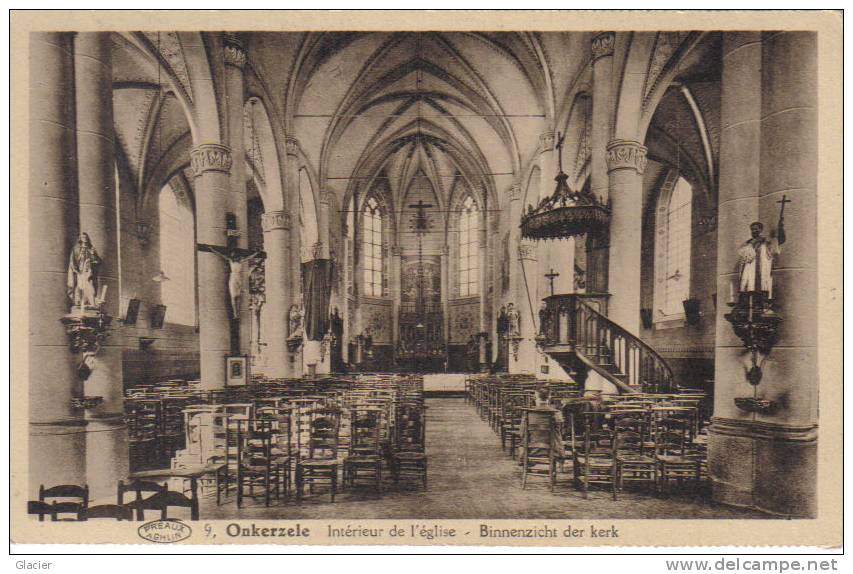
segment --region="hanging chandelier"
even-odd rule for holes
[[[562,170],[562,146],[564,137],[558,134],[557,150],[558,156],[558,173],[555,178],[556,188],[551,196],[543,198],[536,207],[529,205],[526,212],[521,215],[521,233],[523,238],[537,240],[563,239],[603,230],[609,225],[610,207],[590,192],[572,191],[568,184],[568,175]]]

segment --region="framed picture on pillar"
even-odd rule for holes
[[[153,329],[162,329],[164,324],[165,314],[166,314],[167,306],[163,305],[156,305],[152,307],[150,317],[150,327]]]
[[[135,298],[131,298],[128,303],[127,308],[125,315],[124,324],[131,326],[136,324],[138,316],[141,301]]]
[[[225,386],[229,387],[246,386],[249,381],[248,356],[228,356],[226,359],[226,377]]]

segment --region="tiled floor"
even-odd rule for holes
[[[672,494],[660,497],[645,493],[628,491],[621,494],[618,501],[613,501],[609,492],[592,490],[587,501],[572,487],[570,474],[561,475],[555,492],[550,492],[543,480],[529,482],[526,491],[520,488],[520,467],[501,449],[498,437],[461,398],[427,398],[427,452],[429,456],[429,490],[424,492],[419,485],[395,486],[388,480],[381,494],[365,486],[339,494],[335,503],[331,503],[327,494],[318,492],[297,505],[293,500],[282,501],[266,509],[261,501],[247,501],[242,509],[237,510],[233,495],[220,507],[205,499],[201,512],[202,519],[232,518],[251,519],[267,518],[344,519],[401,518],[437,519],[514,518],[675,518],[763,518],[762,514],[713,504],[706,495]]]

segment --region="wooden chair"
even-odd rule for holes
[[[238,455],[239,463],[237,469],[237,507],[241,507],[248,486],[248,497],[255,498],[255,488],[260,489],[264,497],[265,506],[270,506],[272,496],[280,500],[283,469],[273,454],[273,429],[274,421],[261,419],[237,420],[238,430]]]
[[[320,410],[315,413],[315,418],[311,421],[306,456],[297,462],[296,473],[296,489],[297,501],[301,501],[305,484],[309,484],[309,491],[313,492],[314,485],[318,483],[329,483],[331,499],[333,503],[337,491],[338,469],[338,442],[340,426],[340,410]]]
[[[282,490],[285,496],[289,496],[291,484],[291,472],[294,460],[293,437],[293,422],[292,409],[284,406],[276,406],[274,407],[261,407],[256,412],[257,419],[272,421],[272,436],[271,453],[273,465],[279,470]],[[278,404],[280,399],[275,399]]]
[[[40,485],[39,494],[39,502],[46,502],[50,498],[53,502],[53,508],[58,520],[81,520],[84,510],[88,507],[89,495],[89,490],[87,485],[82,486],[74,485],[59,485],[45,489],[44,485]],[[69,518],[63,519],[58,517],[61,514],[75,514],[75,518]]]
[[[135,499],[127,504],[136,510],[136,520],[143,520],[143,510],[138,506],[145,498],[142,493],[160,493],[168,490],[166,483],[160,484],[150,481],[134,480],[126,485],[123,481],[119,481],[117,489],[117,506],[126,506],[124,499],[125,493],[135,493]]]
[[[408,403],[400,406],[397,412],[394,452],[391,461],[391,473],[396,484],[404,477],[421,478],[424,489],[427,489],[427,476],[428,460],[425,450],[425,429],[426,425],[425,414],[426,407],[421,403]]]
[[[586,412],[581,415],[584,422],[582,446],[579,452],[575,453],[574,466],[575,481],[580,485],[584,498],[588,498],[589,487],[594,484],[598,484],[611,487],[614,499],[616,498],[615,461],[613,454],[613,433],[609,427],[604,424],[604,413],[596,412]]]
[[[670,479],[676,479],[680,485],[685,479],[692,479],[694,486],[698,486],[701,474],[701,461],[694,457],[688,456],[686,438],[688,431],[685,424],[681,429],[677,429],[673,426],[662,426],[655,432],[655,458],[657,465],[657,473],[659,478],[656,489],[660,492]]]
[[[160,520],[167,520],[169,517],[169,507],[190,508],[190,520],[195,521],[199,520],[199,503],[197,498],[193,497],[188,497],[180,492],[165,490],[134,505],[141,513],[137,512],[137,521],[145,521],[144,510],[151,510],[160,511]]]
[[[559,458],[555,448],[555,443],[560,440],[555,419],[555,411],[548,410],[526,409],[524,413],[522,436],[522,489],[526,488],[527,479],[529,475],[538,476],[547,476],[549,481],[549,487],[553,491],[556,481],[557,462]]]
[[[381,491],[382,479],[382,463],[380,435],[381,427],[383,421],[382,410],[369,407],[365,409],[356,408],[351,411],[351,431],[349,452],[343,463],[343,485],[352,487],[360,476],[366,474],[370,476],[377,491]]]
[[[502,449],[506,448],[508,441],[510,455],[515,458],[517,450],[521,437],[522,413],[521,408],[529,406],[529,395],[526,393],[514,393],[506,395],[503,405],[503,413],[501,417],[501,425],[500,432]]]
[[[649,448],[645,438],[646,422],[641,418],[637,418],[633,413],[624,415],[614,420],[613,445],[614,471],[615,477],[614,499],[616,499],[618,491],[622,490],[625,482],[634,483],[649,484],[656,488],[657,482],[657,465],[654,455],[653,447]]]
[[[132,521],[134,515],[133,508],[129,506],[107,504],[88,507],[83,514],[82,520],[106,518],[118,520],[123,520]]]
[[[31,501],[33,500],[27,502],[27,511],[28,515],[38,515],[38,519],[40,522],[44,521],[45,514],[49,516],[53,522],[57,520],[57,514],[54,506],[55,505],[40,501]]]

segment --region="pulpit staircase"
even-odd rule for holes
[[[540,312],[540,333],[537,340],[543,351],[556,361],[580,384],[584,384],[591,369],[611,383],[623,394],[646,393],[664,393],[676,391],[671,368],[659,354],[637,336],[629,332],[606,316],[607,294],[573,294],[553,295],[544,299],[545,305]]]

